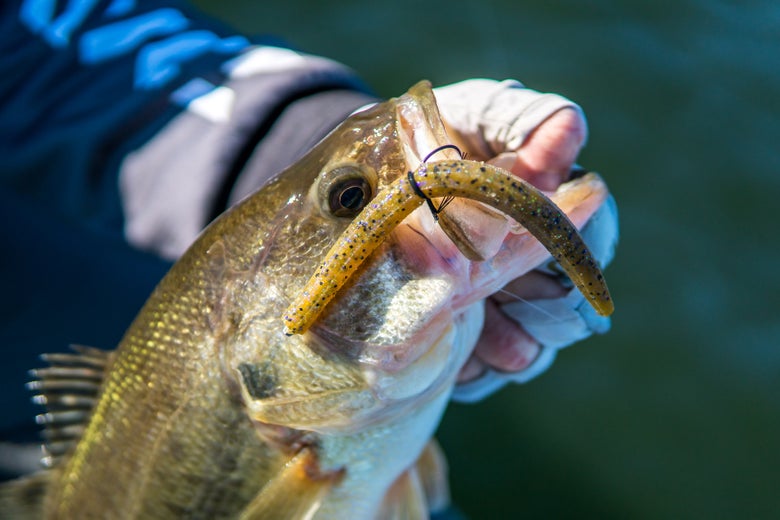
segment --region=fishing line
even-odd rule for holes
[[[563,323],[565,320],[559,316],[555,315],[529,300],[522,297],[505,289],[500,289],[498,292],[505,294],[511,297],[528,305],[539,313],[543,314],[552,320],[557,323]]]

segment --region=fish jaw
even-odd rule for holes
[[[413,464],[438,423],[459,370],[476,345],[484,319],[483,299],[506,283],[535,267],[548,255],[532,236],[498,213],[487,218],[464,218],[473,225],[464,235],[485,260],[470,258],[437,223],[427,207],[421,206],[394,229],[345,284],[307,332],[285,337],[280,329],[273,338],[280,356],[270,359],[267,343],[258,361],[252,351],[226,365],[245,368],[238,376],[246,409],[255,421],[313,433],[324,472],[345,469],[345,479],[323,503],[323,512],[332,504],[341,504],[333,511],[351,511],[351,500],[361,504],[378,501],[380,491],[369,493],[371,500],[358,498],[366,481],[376,482],[370,489],[387,490],[402,469]],[[378,161],[372,164],[378,175],[380,188],[396,181],[401,174],[418,169],[426,155],[448,141],[429,88],[424,85],[395,101],[396,135],[402,144],[403,167],[384,168]],[[599,203],[594,199],[574,197],[565,210],[580,227]],[[264,278],[290,300],[303,286],[302,280],[276,286],[278,278],[269,273]],[[311,230],[332,225],[327,241],[347,227],[325,218],[312,222]],[[262,380],[265,361],[275,369],[252,393],[252,366]],[[379,156],[372,143],[370,152],[350,155],[350,160]],[[457,158],[457,152],[445,149],[435,160]],[[380,112],[369,110],[355,118],[369,121]],[[266,308],[256,311],[271,320],[279,319]],[[276,321],[262,322],[262,332],[266,334]],[[447,208],[444,214],[458,215],[458,204]],[[392,468],[383,463],[391,454],[396,460]],[[308,250],[297,257],[315,258]],[[411,431],[416,443],[402,436]],[[313,251],[328,251],[320,245]],[[366,464],[375,465],[375,470],[366,469]],[[317,162],[317,170],[328,168]]]
[[[379,422],[394,420],[411,404],[419,405],[443,388],[452,386],[457,373],[474,348],[483,324],[482,301],[511,281],[535,268],[550,256],[544,247],[523,227],[491,226],[493,216],[474,226],[475,232],[501,244],[492,258],[482,261],[468,259],[435,221],[429,210],[424,206],[417,209],[400,224],[327,309],[306,336],[310,348],[346,359],[360,369],[370,404],[350,417],[348,424],[309,425],[315,429],[332,431],[363,428]],[[582,227],[607,196],[607,187],[598,176],[588,176],[563,184],[551,197],[578,227]]]
[[[446,408],[457,371],[447,370],[447,366],[461,366],[479,335],[483,316],[483,305],[475,304],[458,313],[435,343],[427,357],[394,374],[373,369],[365,371],[369,382],[372,376],[386,380],[372,380],[378,400],[382,405],[382,412],[355,430],[334,432],[320,438],[320,463],[324,469],[348,468],[343,481],[324,501],[315,518],[320,519],[353,518],[374,518],[385,494],[397,477],[415,462],[433,435]],[[447,363],[441,366],[436,363],[444,353],[450,357]],[[435,383],[430,383],[431,376],[430,369],[435,371]]]
[[[316,338],[334,351],[343,351],[345,330],[361,307],[365,310],[367,297],[382,301],[381,289],[368,281],[382,279],[376,273],[393,265],[395,279],[408,281],[397,285],[397,292],[387,297],[385,320],[389,323],[404,322],[405,326],[390,330],[379,326],[371,338],[351,338],[354,359],[361,366],[364,379],[375,401],[371,409],[352,416],[349,428],[324,429],[320,442],[320,461],[324,469],[348,468],[344,480],[323,503],[316,518],[373,517],[376,507],[396,477],[413,463],[440,422],[460,367],[465,363],[477,342],[484,322],[484,298],[515,278],[534,268],[550,254],[522,227],[476,229],[487,237],[502,242],[499,250],[484,262],[468,259],[435,221],[427,207],[421,207],[399,225],[373,260],[333,306],[342,310],[326,313],[307,335],[310,341]],[[566,184],[550,196],[578,227],[584,225],[606,196],[606,185],[596,177]],[[489,235],[502,232],[502,241]],[[372,303],[372,307],[382,309],[382,303]]]
[[[384,241],[346,282],[333,302],[327,305],[306,336],[306,348],[340,358],[362,370],[369,402],[349,428],[371,423],[389,408],[395,409],[398,401],[422,399],[437,385],[449,384],[461,365],[474,345],[469,345],[465,353],[451,351],[441,356],[440,339],[465,309],[489,296],[511,281],[538,266],[550,255],[527,230],[499,211],[475,200],[457,199],[437,216],[422,204],[389,232]],[[449,142],[428,83],[420,83],[394,102],[398,137],[409,172],[419,168],[422,159]],[[603,202],[608,190],[597,175],[573,180],[549,195],[577,228],[581,227]],[[446,148],[435,154],[434,160],[457,158],[457,151]],[[397,183],[402,172],[395,171],[394,176],[383,179],[386,184]],[[332,430],[334,425],[310,424],[310,428]],[[417,361],[424,361],[425,370],[413,370]],[[439,225],[442,220],[454,224],[448,227]],[[457,228],[458,237],[453,241],[453,228]]]
[[[273,197],[284,202],[263,225],[273,230],[269,233],[283,248],[272,242],[246,265],[230,268],[237,274],[260,268],[254,282],[238,281],[230,299],[240,303],[242,319],[228,327],[254,339],[273,330],[273,341],[258,355],[253,341],[241,340],[227,349],[225,364],[238,380],[251,417],[260,422],[322,433],[351,432],[393,416],[413,394],[389,383],[392,375],[408,370],[407,389],[432,385],[410,384],[424,373],[442,372],[437,356],[427,356],[429,370],[416,370],[411,363],[443,340],[452,321],[449,316],[432,317],[430,303],[447,299],[452,292],[445,277],[421,276],[394,257],[399,250],[390,239],[352,282],[354,290],[345,292],[333,307],[330,320],[320,320],[310,334],[286,337],[266,321],[280,302],[299,291],[303,281],[289,275],[289,270],[307,276],[327,249],[322,245],[338,236],[349,221],[327,216],[318,197],[316,172],[325,172],[346,161],[365,164],[375,171],[379,186],[387,185],[404,172],[419,166],[422,157],[448,140],[429,82],[422,81],[401,96],[354,114],[297,164],[264,190],[274,189],[281,194]],[[278,375],[271,376],[265,366],[271,366],[265,351],[278,349],[288,352],[272,361]],[[307,389],[294,382],[313,378],[299,367],[310,367],[318,380]],[[276,293],[282,297],[254,304],[255,294]],[[302,184],[312,188],[291,198],[281,195],[295,191]],[[406,352],[409,343],[421,346],[419,354]],[[269,382],[256,387],[252,380],[278,381],[279,389]],[[448,152],[436,157],[451,157]],[[409,312],[392,312],[402,308]],[[419,324],[428,323],[424,331]]]
[[[511,222],[509,231],[501,241],[499,236],[491,239],[489,230],[475,226],[475,236],[484,237],[481,242],[475,239],[472,243],[491,243],[500,242],[500,246],[493,256],[484,261],[475,261],[471,263],[471,275],[472,288],[464,298],[465,304],[470,303],[474,298],[481,299],[502,289],[506,284],[543,264],[546,261],[553,262],[550,254],[535,237],[519,224]],[[549,197],[567,216],[577,229],[581,229],[604,202],[608,196],[608,188],[600,176],[593,174],[562,184],[555,192],[547,193]],[[485,207],[489,219],[494,218],[495,209],[489,207]]]

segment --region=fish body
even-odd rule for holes
[[[423,205],[383,231],[373,251],[350,253],[358,263],[304,334],[289,334],[281,319],[339,240],[350,236],[349,225],[410,171],[418,171],[423,156],[448,140],[428,83],[420,83],[407,94],[350,117],[302,159],[212,223],[164,277],[129,328],[116,350],[104,358],[105,378],[98,385],[83,433],[39,480],[42,495],[35,513],[47,518],[331,518],[422,517],[440,497],[431,496],[431,484],[440,481],[443,464],[431,439],[448,401],[457,374],[479,337],[483,319],[483,299],[544,260],[548,252],[521,227],[506,223],[490,209],[457,239],[489,255],[485,261],[469,260]],[[597,177],[578,180],[552,197],[579,227],[604,200],[607,188]],[[83,377],[57,367],[40,384],[44,398],[54,399],[54,380]],[[52,427],[66,416],[51,415]]]

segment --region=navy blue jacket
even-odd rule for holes
[[[147,0],[84,1],[6,0],[0,4],[0,295],[0,403],[0,441],[35,439],[34,408],[23,385],[42,352],[64,351],[71,342],[112,349],[156,283],[203,227],[234,202],[261,186],[268,178],[298,158],[356,108],[373,100],[351,70],[332,61],[290,50],[274,39],[247,39],[186,6]]]

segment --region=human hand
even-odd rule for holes
[[[469,157],[488,161],[501,166],[543,190],[551,191],[570,178],[575,160],[587,137],[587,125],[581,109],[569,100],[554,94],[542,94],[525,88],[519,83],[511,80],[500,82],[479,79],[466,81],[433,90],[450,135]],[[485,325],[472,355],[461,369],[453,396],[456,401],[471,402],[483,399],[509,382],[526,382],[546,370],[555,358],[558,349],[588,337],[594,332],[603,333],[610,329],[610,320],[597,314],[550,259],[536,269],[513,281],[486,300]],[[584,238],[603,267],[611,260],[618,235],[616,204],[610,196],[581,230]]]

